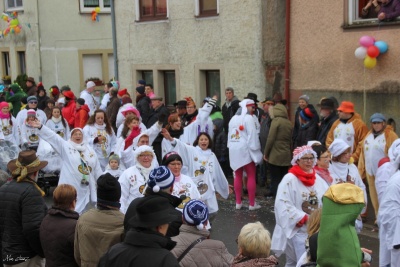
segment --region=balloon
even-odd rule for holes
[[[13,19],[10,21],[10,25],[13,26],[17,26],[19,24],[19,20],[17,19]]]
[[[373,44],[379,49],[380,54],[382,54],[386,52],[387,52],[388,48],[388,44],[384,41],[377,41]]]
[[[372,57],[373,58],[377,57],[377,55],[378,57],[380,53],[378,47],[377,47],[373,45],[367,48],[367,52],[368,56]]]
[[[359,40],[360,45],[364,47],[368,47],[374,44],[374,38],[370,36],[362,36]]]
[[[367,48],[360,46],[362,47],[358,47],[355,51],[355,53],[354,53],[356,58],[359,59],[364,59],[367,54]]]
[[[18,33],[16,34],[20,33],[21,29],[22,28],[16,27],[15,28],[15,33]]]
[[[373,57],[366,56],[364,60],[364,65],[365,67],[370,69],[375,67],[377,62],[376,58],[371,58]]]
[[[100,7],[96,7],[95,10],[96,13],[100,13]]]

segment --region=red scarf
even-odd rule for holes
[[[333,178],[332,178],[328,169],[321,168],[317,166],[314,167],[314,168],[318,175],[322,178],[330,185],[332,184],[333,180]]]
[[[306,186],[313,186],[315,182],[316,177],[314,168],[312,171],[312,173],[307,173],[302,170],[298,165],[294,165],[288,172],[293,174],[294,175]]]

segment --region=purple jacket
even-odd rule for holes
[[[386,5],[382,5],[378,15],[381,13],[385,13],[385,20],[392,20],[399,16],[400,16],[400,1],[398,0],[389,0],[387,4]]]

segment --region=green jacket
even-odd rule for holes
[[[269,131],[267,142],[265,146],[264,155],[268,158],[268,162],[274,165],[281,166],[291,166],[291,145],[293,126],[289,120],[287,110],[285,106],[281,104],[275,105],[270,114],[270,116],[272,119],[271,125]]]
[[[12,113],[14,117],[16,117],[21,108],[21,99],[26,96],[25,92],[16,84],[12,84],[10,87],[10,88],[14,93],[14,95],[11,95],[8,90],[6,93],[6,101],[11,103],[13,107],[12,109]]]

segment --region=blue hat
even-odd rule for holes
[[[384,115],[380,113],[375,113],[370,117],[370,121],[371,123],[378,122],[385,122],[386,120],[386,119]]]
[[[161,167],[156,168],[151,171],[149,175],[149,179],[147,182],[148,187],[152,188],[153,192],[158,192],[161,190],[159,189],[164,189],[168,188],[172,186],[175,180],[174,176],[168,168],[164,166],[159,166]]]
[[[142,85],[143,86],[147,85],[146,84],[146,81],[141,79],[142,80],[138,80],[138,84]]]
[[[203,229],[203,223],[205,223],[208,219],[209,212],[207,207],[205,203],[199,200],[190,200],[190,201],[186,203],[182,212],[183,214],[183,218],[186,223],[190,225],[198,226],[199,229]]]

